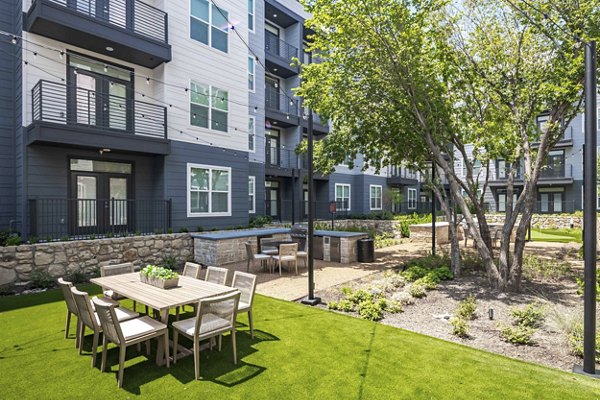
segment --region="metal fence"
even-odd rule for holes
[[[95,237],[109,237],[131,233],[140,234],[166,233],[171,226],[171,200],[107,199],[34,198],[29,200],[29,236],[41,240],[50,241],[60,239],[74,240]]]
[[[265,105],[267,109],[278,111],[282,113],[288,114],[291,116],[298,116],[298,101],[283,93],[277,88],[270,86],[266,86],[265,91]]]
[[[265,31],[265,49],[266,53],[282,58],[288,62],[292,63],[292,58],[298,57],[298,48],[282,40],[271,32]]]

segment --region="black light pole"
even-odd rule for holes
[[[596,44],[594,40],[584,44],[585,48],[585,142],[584,151],[584,230],[583,234],[584,246],[584,323],[583,368],[577,365],[574,367],[574,371],[597,377],[600,372],[595,370],[596,294],[596,246],[597,234],[596,230],[597,168],[596,160],[597,154],[597,133],[596,120],[597,116],[596,57]]]
[[[432,255],[435,256],[436,244],[435,246],[436,236],[436,214],[435,209],[436,203],[435,194],[433,188],[435,180],[435,165],[432,159],[432,165],[431,182],[432,186],[431,191],[432,200],[431,198],[432,218]]]
[[[308,273],[308,296],[303,299],[301,303],[313,306],[320,303],[320,298],[314,296],[314,260],[313,256],[314,242],[314,217],[315,211],[314,192],[313,169],[313,120],[312,109],[308,108],[308,144],[307,148],[308,168],[308,225],[307,229],[308,251],[308,263],[307,267]],[[312,53],[308,53],[308,62],[312,63]]]

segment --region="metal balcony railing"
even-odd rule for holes
[[[291,149],[286,149],[270,147],[268,144],[265,147],[265,162],[267,166],[272,167],[277,167],[290,169],[293,168],[299,168],[298,161],[299,156]]]
[[[265,50],[268,54],[279,57],[283,59],[287,62],[291,63],[293,58],[298,56],[298,50],[297,48],[281,39],[269,31],[265,31]]]
[[[267,109],[278,111],[282,113],[288,114],[291,116],[298,116],[298,101],[290,98],[292,96],[287,96],[278,89],[271,86],[267,86],[265,92],[265,105]]]
[[[32,198],[28,200],[29,204],[29,217],[30,235],[40,240],[49,241],[60,239],[74,240],[94,237],[110,237],[115,235],[166,233],[171,226],[171,200],[113,199]]]
[[[391,166],[389,167],[388,168],[388,176],[391,177],[396,177],[410,179],[418,179],[418,175],[417,172],[408,168],[395,166]]]
[[[167,123],[166,108],[161,106],[113,95],[104,94],[99,92],[44,80],[40,80],[32,90],[32,122],[48,122],[52,123],[87,127],[100,130],[154,137],[167,138]]]
[[[560,163],[551,165],[543,166],[541,170],[539,179],[544,180],[559,179],[572,178],[573,167],[572,164],[564,164]],[[503,168],[505,169],[496,170],[495,175],[495,180],[499,181],[508,180],[508,175],[510,171],[510,168]],[[519,167],[515,176],[515,180],[524,180],[524,171],[523,167]]]
[[[101,21],[163,43],[168,43],[168,15],[163,11],[150,5],[138,0],[44,0]]]

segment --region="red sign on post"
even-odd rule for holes
[[[336,203],[335,201],[331,201],[329,204],[329,212],[333,214],[336,213],[337,209],[336,207]]]

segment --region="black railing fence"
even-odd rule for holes
[[[294,57],[298,57],[298,48],[292,45],[281,39],[269,31],[265,31],[265,51],[269,54],[279,57],[290,63]]]
[[[284,93],[279,89],[272,86],[266,86],[265,91],[265,104],[266,108],[290,115],[291,116],[298,116],[298,101],[289,96]]]
[[[109,199],[78,199],[56,198],[35,198],[29,200],[29,236],[39,240],[50,241],[60,239],[74,240],[95,237],[102,237],[121,236],[127,234],[143,234],[166,233],[171,226],[171,200]]]
[[[44,80],[40,80],[32,89],[32,118],[34,122],[46,122],[69,125],[84,126],[95,129],[126,133],[144,136],[166,138],[167,134],[166,107],[118,96],[105,94],[82,88]]]
[[[168,41],[168,15],[164,11],[138,0],[45,0],[55,4],[61,6],[90,17],[127,30],[154,40],[165,43]]]

